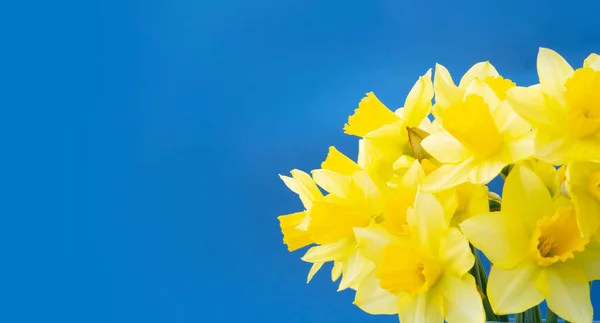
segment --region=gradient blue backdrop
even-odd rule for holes
[[[592,51],[600,52],[600,6],[597,1],[452,1],[315,1],[311,0],[123,1],[6,1],[0,7],[0,27],[2,31],[0,133],[2,137],[1,218],[0,320],[4,322],[397,322],[395,317],[368,317],[352,305],[352,292],[337,293],[325,270],[309,285],[304,284],[309,265],[299,260],[301,253],[289,254],[282,242],[276,216],[301,209],[299,201],[276,176],[293,168],[308,170],[318,167],[331,144],[353,157],[356,153],[356,139],[342,135],[342,126],[365,92],[373,90],[389,107],[398,108],[417,77],[440,61],[457,77],[476,61],[490,60],[504,75],[527,85],[536,81],[535,60],[538,46],[554,47],[576,66]]]

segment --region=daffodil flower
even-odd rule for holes
[[[425,75],[421,76],[411,89],[405,101],[403,108],[398,109],[394,112],[389,109],[371,92],[361,101],[358,108],[353,115],[349,117],[348,122],[344,128],[345,133],[361,137],[365,152],[365,168],[376,180],[387,181],[393,174],[392,164],[399,158],[404,155],[414,158],[409,141],[408,128],[420,128],[427,131],[432,122],[427,118],[431,111],[433,94],[433,85],[431,79],[431,69]]]
[[[568,163],[571,159],[600,161],[600,57],[596,54],[592,54],[585,60],[582,68],[574,70],[564,58],[554,51],[546,48],[540,48],[537,59],[537,69],[539,77],[539,85],[512,88],[507,93],[507,99],[519,115],[528,120],[536,131],[535,140],[535,153],[537,157],[555,165]]]
[[[475,184],[486,184],[499,174],[503,167],[532,156],[533,150],[533,139],[529,124],[518,116],[506,102],[501,100],[493,89],[486,81],[476,77],[467,85],[462,97],[444,94],[444,104],[438,110],[436,117],[440,119],[443,130],[430,135],[420,143],[436,160],[444,164],[429,175],[422,187],[424,191],[440,191],[467,182]]]
[[[377,265],[374,273],[370,273],[360,284],[356,295],[355,304],[370,312],[393,314],[395,305],[401,322],[429,322],[433,323],[446,321],[451,323],[468,322],[484,323],[485,317],[480,295],[477,290],[474,278],[467,272],[473,267],[474,257],[470,250],[468,242],[458,229],[449,227],[442,204],[431,193],[419,193],[415,201],[414,208],[410,208],[407,217],[409,235],[402,239],[387,232],[381,227],[369,227],[362,229],[355,229],[361,251]]]
[[[577,211],[565,197],[553,200],[547,188],[534,172],[522,166],[516,166],[507,177],[503,192],[502,210],[498,212],[485,213],[464,221],[460,226],[463,232],[474,246],[481,250],[493,264],[488,281],[487,292],[492,308],[496,314],[520,313],[539,304],[545,299],[550,309],[564,319],[573,322],[591,322],[593,315],[588,282],[600,278],[599,254],[597,244],[591,243],[589,238],[581,236],[577,223]]]

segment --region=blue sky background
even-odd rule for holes
[[[3,142],[0,239],[2,254],[0,286],[0,321],[13,322],[397,322],[396,317],[369,317],[352,305],[352,292],[338,292],[325,271],[309,285],[304,284],[309,265],[299,260],[301,253],[288,254],[275,217],[301,209],[299,201],[276,176],[293,168],[308,170],[318,167],[331,144],[353,157],[356,153],[356,139],[342,134],[342,126],[365,93],[373,90],[389,107],[398,108],[417,77],[440,61],[457,77],[477,61],[490,60],[502,74],[524,85],[536,82],[535,59],[539,45],[556,49],[577,67],[590,52],[600,52],[600,3],[593,1],[413,1],[315,1],[311,0],[123,1],[10,1],[0,5],[0,25],[2,32],[0,134]],[[593,301],[600,305],[600,295],[596,290]]]

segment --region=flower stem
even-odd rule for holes
[[[546,323],[557,323],[558,321],[558,316],[549,308],[548,307],[546,314]]]
[[[482,263],[478,254],[477,249],[472,246],[471,245],[471,249],[475,257],[475,263],[473,267],[470,272],[474,277],[476,281],[478,287],[482,295],[482,300],[486,316],[486,320],[490,321],[501,322],[509,322],[508,315],[496,315],[493,311],[487,297],[487,277]]]

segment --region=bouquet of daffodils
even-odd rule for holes
[[[344,133],[359,137],[359,154],[355,161],[331,146],[321,168],[308,173],[293,169],[290,176],[281,176],[286,186],[300,198],[305,210],[279,217],[284,242],[290,251],[310,246],[301,259],[312,264],[307,281],[327,262],[332,262],[331,279],[339,282],[339,290],[355,290],[354,304],[367,313],[398,315],[402,323],[461,323],[493,321],[508,322],[509,318],[519,322],[542,322],[539,303],[547,302],[546,322],[556,322],[559,317],[571,322],[592,322],[593,316],[589,282],[600,278],[600,72],[600,56],[592,53],[576,71],[557,52],[541,47],[537,59],[539,84],[522,87],[501,76],[489,62],[476,63],[467,71],[456,85],[446,68],[438,64],[432,81],[431,70],[420,77],[410,91],[402,108],[391,111],[372,93],[367,93],[344,127]],[[502,196],[489,191],[487,184],[499,175],[503,178]],[[488,278],[481,261],[483,254],[492,266]]]

